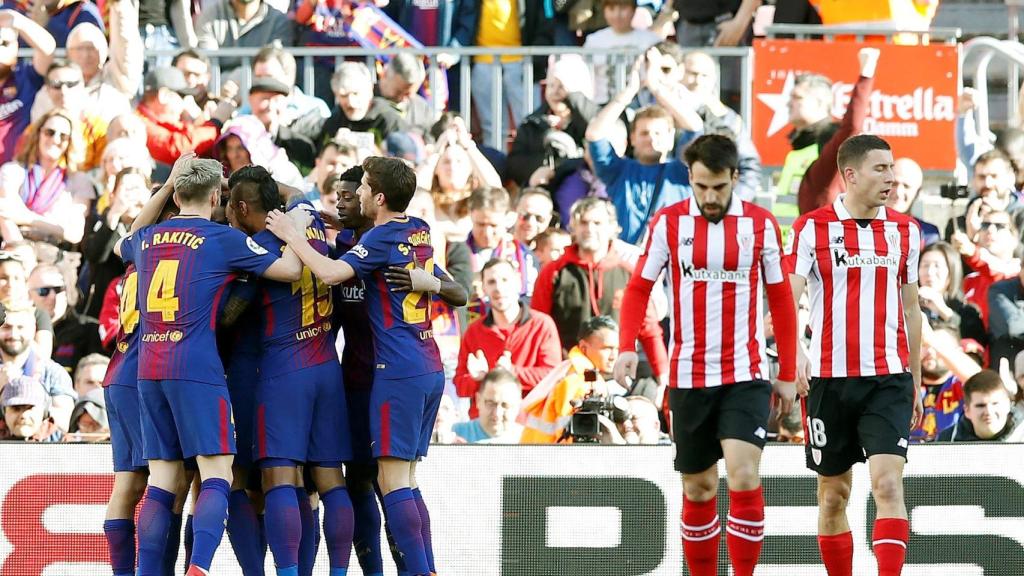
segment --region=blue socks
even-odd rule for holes
[[[311,506],[309,495],[303,487],[293,487],[298,503],[302,529],[301,533],[302,537],[299,544],[299,576],[311,576],[319,545],[319,524],[318,509],[315,513]]]
[[[165,576],[174,576],[176,563],[181,540],[182,520],[182,514],[177,513],[173,513],[171,519],[169,530],[167,543],[164,556],[164,572]]]
[[[397,546],[403,557],[407,569],[410,574],[426,574],[430,572],[422,535],[422,523],[418,507],[412,490],[408,488],[402,488],[384,495],[384,503],[389,526]]]
[[[273,488],[265,493],[265,518],[267,539],[279,576],[291,573],[281,571],[293,569],[296,576],[298,571],[300,539],[302,534],[302,525],[299,505],[294,487],[289,485],[281,485]]]
[[[321,496],[324,510],[323,528],[329,556],[330,576],[346,576],[352,547],[354,528],[354,513],[348,490],[343,485],[329,491]]]
[[[235,490],[230,493],[228,509],[227,530],[230,542],[242,572],[246,576],[264,576],[264,561],[263,550],[261,546],[258,519],[251,501],[244,490]]]
[[[380,543],[381,517],[377,504],[376,493],[371,490],[360,494],[350,494],[353,506],[355,526],[353,536],[354,548],[362,571],[369,576],[383,576],[383,563]]]
[[[194,516],[189,514],[185,522],[183,538],[182,544],[183,544],[185,554],[184,563],[187,568],[191,563],[191,558],[194,541],[194,531],[193,533]]]
[[[193,526],[194,534],[194,540],[191,564],[206,571],[209,570],[214,555],[222,539],[228,512],[228,504],[230,488],[226,480],[218,478],[211,478],[202,482],[200,492],[195,506]]]
[[[138,520],[138,576],[161,576],[163,568],[163,562],[172,516],[172,508],[175,498],[174,494],[153,486],[149,486],[146,492]]]
[[[113,519],[104,521],[103,529],[108,545],[113,576],[134,576],[136,555],[135,526],[131,519]]]
[[[432,541],[430,519],[428,510],[422,496],[420,489],[418,487],[412,490],[412,491],[419,513],[421,521],[421,536],[429,568],[431,572],[436,572],[433,552],[432,547]]]

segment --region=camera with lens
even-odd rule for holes
[[[970,194],[970,189],[965,185],[959,185],[955,181],[940,185],[940,197],[951,200],[955,200],[968,198]]]
[[[599,395],[591,389],[583,398],[572,402],[575,409],[565,430],[565,436],[572,438],[573,443],[599,443],[601,435],[601,425],[598,416],[603,415],[616,424],[621,424],[631,417],[628,401],[622,396]],[[595,382],[597,378],[596,371],[589,370],[584,373],[585,382]]]

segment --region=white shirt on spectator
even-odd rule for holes
[[[625,34],[616,33],[612,28],[606,27],[589,35],[584,44],[584,48],[639,48],[645,50],[661,41],[661,37],[652,31],[644,29],[634,29]],[[594,56],[594,101],[601,104],[606,103],[615,91],[614,86],[619,67],[624,67],[627,74],[633,63],[633,58],[609,62],[608,55],[600,54]]]

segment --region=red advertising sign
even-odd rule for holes
[[[906,46],[871,44],[881,51],[863,132],[875,134],[889,141],[896,157],[909,156],[927,170],[953,170],[955,166],[955,125],[958,84],[958,47],[953,45]],[[753,106],[751,124],[752,136],[765,166],[781,166],[790,148],[787,136],[793,129],[788,120],[788,101],[795,77],[802,73],[820,73],[833,81],[833,115],[838,119],[844,115],[859,72],[858,51],[864,46],[855,42],[834,42],[791,40],[759,40],[754,43]]]

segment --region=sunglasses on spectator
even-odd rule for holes
[[[51,293],[58,294],[65,292],[66,288],[63,286],[48,286],[44,287],[40,287],[33,290],[41,297],[48,297]]]
[[[70,137],[69,133],[56,130],[49,128],[44,128],[42,131],[43,135],[49,138],[60,140],[66,139]]]
[[[519,219],[525,221],[532,220],[538,223],[544,223],[548,218],[547,216],[539,214],[523,213],[519,213]]]
[[[1009,223],[999,222],[982,222],[980,226],[982,230],[993,228],[997,230],[1000,229],[1009,229]]]
[[[68,80],[64,81],[56,80],[47,81],[47,86],[56,90],[59,90],[63,88],[73,88],[79,85],[82,82],[79,80]]]

